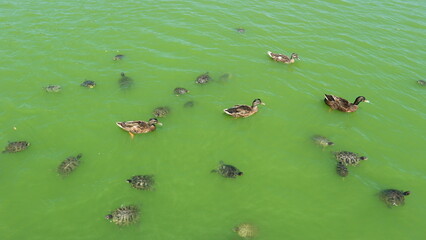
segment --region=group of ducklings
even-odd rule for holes
[[[104,217],[116,224],[121,226],[130,224],[136,222],[139,218],[140,211],[138,207],[133,205],[119,207]],[[162,125],[156,118],[152,118],[147,121],[132,121],[116,122],[116,125],[130,134],[132,138],[137,134],[141,134],[151,132],[156,130],[156,125]],[[346,151],[342,151],[333,153],[337,161],[336,171],[341,177],[345,177],[349,174],[347,166],[356,165],[363,160],[367,160],[367,157],[361,156],[355,153]],[[353,112],[357,110],[359,102],[368,102],[365,97],[359,95],[352,104],[343,98],[332,95],[325,94],[324,102],[332,109],[344,112]],[[237,105],[223,110],[225,114],[238,118],[243,118],[248,117],[258,112],[258,105],[266,105],[258,98],[253,100],[252,105]],[[380,192],[380,197],[389,207],[403,205],[405,196],[409,195],[410,191],[403,191],[392,189],[387,189]],[[126,180],[133,188],[140,190],[153,190],[155,181],[153,175],[135,175]],[[57,171],[60,175],[67,176],[79,166],[82,155],[81,153],[76,156],[71,156],[67,158],[58,166]],[[244,173],[234,166],[225,163],[221,161],[218,167],[210,172],[217,173],[226,178],[236,178]],[[244,238],[250,238],[256,235],[257,229],[254,225],[247,223],[243,223],[233,229],[240,236]],[[293,63],[300,58],[295,52],[289,56],[269,51],[267,53],[273,60],[287,64]],[[13,153],[23,151],[29,147],[30,143],[23,141],[9,142],[3,153]],[[133,84],[133,80],[122,72],[120,75],[119,84],[121,88],[128,88]],[[335,145],[324,136],[314,136],[313,140],[322,147]],[[153,110],[154,117],[165,117],[171,110],[167,107],[159,107]],[[206,84],[212,79],[207,72],[196,78],[195,83],[200,84]],[[58,92],[62,89],[60,85],[49,85],[43,88],[48,92]],[[176,87],[173,92],[177,96],[189,93],[186,88]],[[91,80],[86,80],[80,85],[89,88],[94,88],[97,84]],[[125,55],[119,54],[112,59],[115,61],[122,60]],[[193,106],[194,102],[190,101],[184,104],[189,107]],[[421,80],[417,81],[420,85],[426,85],[426,81]],[[244,33],[244,29],[238,28],[237,32]]]

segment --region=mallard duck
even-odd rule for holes
[[[329,95],[325,94],[324,102],[332,109],[335,109],[344,112],[353,112],[357,110],[358,108],[358,104],[361,102],[365,102],[369,103],[369,102],[365,97],[361,96],[357,97],[353,103],[348,102],[347,100],[333,95]]]
[[[248,117],[252,115],[258,111],[258,107],[256,107],[260,104],[265,105],[260,99],[255,99],[252,104],[252,106],[244,105],[236,105],[233,107],[225,109],[224,110],[225,113],[232,116],[236,118],[243,117]]]
[[[300,59],[296,53],[292,53],[290,57],[289,57],[285,55],[276,53],[271,53],[273,52],[269,51],[266,53],[273,59],[278,62],[282,62],[287,64],[294,63],[296,58],[298,60]]]
[[[144,121],[134,121],[116,122],[117,126],[118,126],[129,133],[132,139],[134,136],[134,134],[138,134],[151,132],[156,130],[156,125],[154,124],[163,125],[155,118],[151,118],[148,122]]]

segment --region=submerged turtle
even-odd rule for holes
[[[9,142],[7,146],[6,146],[4,151],[1,152],[3,153],[14,153],[22,151],[28,148],[29,145],[30,147],[30,143],[26,141],[18,141],[14,142]]]
[[[133,84],[133,79],[127,76],[126,76],[124,72],[122,72],[121,75],[121,77],[118,82],[119,82],[120,88],[124,89],[127,88],[131,87]]]
[[[240,33],[245,33],[245,29],[243,28],[236,28],[235,30]]]
[[[168,113],[169,115],[170,109],[168,107],[158,107],[154,109],[153,114],[156,117],[165,117]]]
[[[42,88],[47,92],[57,92],[61,91],[61,86],[57,85],[49,85],[45,87]]]
[[[367,160],[368,158],[364,156],[358,156],[358,154],[351,152],[346,151],[343,151],[339,152],[335,152],[334,154],[337,161],[347,166],[348,165],[358,165],[359,161],[363,160]]]
[[[233,228],[233,231],[237,233],[240,237],[245,238],[252,238],[256,236],[258,231],[256,226],[253,225],[248,223],[242,223],[244,224],[239,224],[239,225]]]
[[[144,190],[153,190],[153,186],[155,182],[154,180],[154,176],[152,175],[136,175],[127,180],[126,181],[132,185],[132,187],[137,189]]]
[[[199,76],[198,76],[195,82],[199,84],[203,84],[208,83],[211,79],[211,77],[210,77],[208,72],[207,72],[203,74]]]
[[[223,177],[230,178],[234,178],[237,176],[242,176],[243,174],[243,172],[242,172],[235,167],[231,165],[227,165],[220,161],[220,164],[218,168],[214,170],[210,171],[212,172],[216,172],[223,176]]]
[[[178,95],[177,96],[185,94],[189,92],[190,91],[186,89],[181,87],[178,87],[174,89],[174,94]]]
[[[410,195],[410,191],[401,191],[393,189],[388,189],[381,191],[380,196],[380,198],[386,203],[388,207],[404,205],[405,201],[405,196],[406,196]]]
[[[344,177],[346,177],[348,174],[349,173],[347,167],[342,162],[338,162],[336,166],[336,172],[339,176]]]
[[[82,156],[82,154],[81,153],[76,156],[71,156],[66,159],[59,165],[57,170],[59,174],[63,175],[65,176],[69,174],[73,171],[78,167],[80,163],[80,159]]]
[[[225,73],[223,74],[218,78],[222,81],[227,81],[233,76],[229,73]]]
[[[114,61],[121,60],[125,57],[123,56],[125,55],[119,54],[113,57],[113,59]]]
[[[90,80],[85,80],[81,85],[81,86],[90,88],[94,88],[96,85],[96,83],[94,81]]]
[[[112,213],[105,216],[105,218],[116,224],[120,226],[123,226],[131,224],[136,222],[139,218],[140,213],[139,208],[133,205],[128,205],[130,206],[122,206],[113,211]]]
[[[426,81],[424,80],[418,80],[417,82],[419,85],[426,86]]]
[[[189,101],[185,103],[184,106],[184,107],[188,108],[189,107],[193,107],[194,106],[194,102],[193,101]]]
[[[312,140],[317,144],[324,147],[329,146],[335,145],[334,144],[334,143],[328,140],[326,137],[318,135],[316,135],[312,137]]]

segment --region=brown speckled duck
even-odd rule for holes
[[[344,112],[355,112],[358,108],[358,104],[361,102],[365,102],[369,103],[369,102],[365,97],[361,96],[357,97],[354,102],[355,103],[351,103],[345,99],[333,95],[329,95],[325,94],[324,102],[332,109],[335,109]]]
[[[248,117],[252,115],[258,111],[258,107],[256,107],[260,104],[265,105],[260,99],[255,99],[252,104],[252,106],[244,105],[236,105],[233,107],[225,109],[224,110],[225,113],[232,116],[236,118],[243,117]]]
[[[156,130],[156,124],[161,125],[159,126],[163,125],[155,118],[151,118],[148,122],[144,121],[134,121],[116,122],[117,126],[130,133],[132,140],[134,136],[134,134],[138,134],[151,132]]]
[[[273,59],[278,62],[284,62],[282,63],[290,64],[295,62],[295,59],[299,60],[299,58],[297,54],[296,53],[292,53],[290,57],[287,56],[283,54],[273,53],[270,51],[268,51],[267,54]]]

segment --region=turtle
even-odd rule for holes
[[[189,108],[189,107],[193,107],[194,106],[194,102],[192,101],[187,101],[184,105],[184,107]]]
[[[127,76],[126,76],[124,72],[120,73],[121,77],[118,81],[120,86],[120,88],[124,89],[129,88],[133,85],[133,79]]]
[[[115,61],[118,60],[122,60],[124,57],[124,55],[120,54],[119,54],[113,57],[114,62]]]
[[[211,171],[211,172],[215,172],[218,173],[224,177],[229,178],[234,178],[237,176],[241,176],[244,174],[240,170],[235,167],[231,165],[224,164],[222,160],[218,163],[220,164],[218,168]]]
[[[28,148],[29,145],[30,147],[30,143],[26,141],[18,141],[14,142],[9,142],[7,146],[6,146],[4,151],[1,152],[3,153],[13,153],[20,152]]]
[[[243,28],[236,28],[235,30],[240,33],[245,33],[245,29]]]
[[[181,87],[176,87],[174,90],[174,94],[176,94],[176,96],[182,95],[187,93],[190,91],[186,89]]]
[[[344,177],[346,177],[348,174],[349,173],[347,167],[342,162],[338,162],[336,166],[336,172],[339,176]]]
[[[410,191],[403,191],[392,189],[387,189],[380,192],[380,198],[386,203],[388,207],[396,206],[400,206],[404,205],[405,201],[405,196],[406,196],[410,195]]]
[[[155,182],[154,180],[154,176],[152,175],[136,175],[127,180],[126,181],[131,184],[132,187],[141,190],[153,190],[153,186]]]
[[[57,85],[49,85],[45,87],[42,88],[47,92],[57,92],[61,91],[61,86]]]
[[[418,80],[417,82],[419,85],[426,86],[426,81],[424,80]]]
[[[80,159],[82,156],[82,154],[81,153],[76,156],[71,156],[66,159],[58,166],[57,170],[60,175],[66,176],[72,172],[78,167],[80,163]]]
[[[165,117],[168,113],[169,115],[170,109],[168,107],[158,107],[153,110],[153,115],[156,117]]]
[[[85,80],[81,85],[81,86],[90,88],[94,88],[96,85],[96,83],[94,81],[90,80]]]
[[[334,154],[337,161],[342,163],[347,166],[348,165],[358,165],[359,161],[363,160],[367,160],[368,158],[364,156],[358,156],[358,154],[351,152],[346,151],[342,151],[340,152],[335,152]]]
[[[233,228],[233,231],[237,233],[240,237],[245,238],[252,238],[256,236],[258,231],[256,226],[253,225],[248,223],[243,223]]]
[[[312,137],[312,140],[317,144],[323,147],[330,146],[334,145],[334,143],[330,141],[326,137],[318,135],[316,135]]]
[[[104,217],[117,225],[122,226],[132,224],[138,221],[140,213],[140,211],[138,207],[133,205],[130,205],[126,206],[122,206],[118,208],[109,214]]]
[[[218,78],[222,81],[228,81],[232,76],[233,75],[229,73],[225,73],[223,74]]]
[[[204,84],[208,83],[211,79],[211,77],[210,77],[208,72],[207,72],[203,74],[199,76],[198,76],[195,82],[199,84]]]

